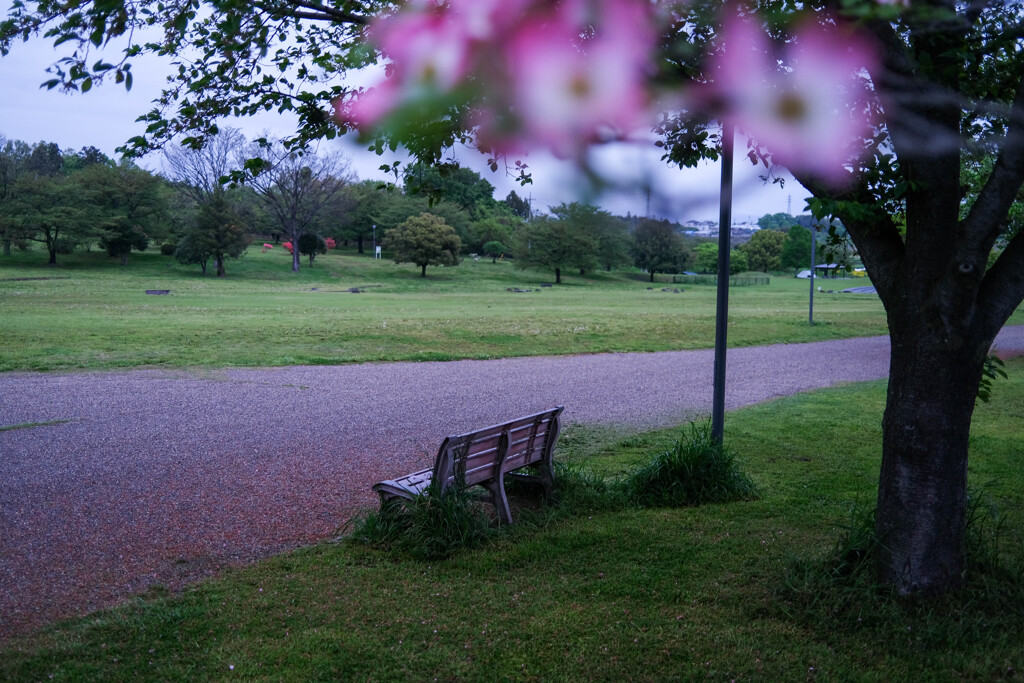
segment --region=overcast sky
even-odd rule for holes
[[[153,58],[133,60],[134,85],[131,93],[111,81],[85,94],[67,94],[38,87],[48,77],[45,70],[58,56],[47,40],[36,39],[15,45],[8,56],[0,59],[0,134],[32,144],[39,141],[56,142],[62,150],[75,150],[92,145],[110,155],[129,138],[144,133],[144,125],[134,120],[151,109],[151,101],[159,95],[166,67]],[[618,145],[597,151],[597,161],[620,178],[653,188],[651,193],[638,189],[589,198],[583,194],[571,167],[546,154],[532,154],[525,160],[533,171],[533,184],[522,187],[501,170],[494,174],[487,169],[480,154],[463,149],[457,160],[477,170],[497,188],[496,198],[504,198],[511,189],[524,197],[532,197],[535,210],[571,201],[589,200],[616,214],[646,215],[649,201],[650,215],[681,221],[689,219],[718,221],[719,166],[713,164],[682,170],[668,166],[659,160],[660,152],[652,146]],[[755,220],[763,214],[790,211],[794,214],[804,213],[806,191],[790,178],[782,189],[776,185],[765,186],[743,154],[746,146],[738,139],[733,223]],[[383,178],[377,167],[395,159],[375,156],[347,137],[323,143],[350,156],[359,179]],[[271,112],[254,119],[228,120],[220,124],[240,128],[250,139],[266,131],[275,136],[292,132],[294,119]],[[149,169],[160,170],[160,155],[152,155],[138,162]]]

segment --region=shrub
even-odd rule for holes
[[[756,487],[751,479],[738,468],[735,454],[712,436],[710,423],[699,424],[691,423],[689,434],[684,433],[673,448],[655,456],[651,461],[626,477],[623,483],[627,495],[639,505],[647,507],[675,507],[753,499],[757,497]]]
[[[172,243],[163,243],[160,248],[160,253],[165,256],[173,256],[177,248],[177,245]]]

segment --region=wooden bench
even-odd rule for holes
[[[517,477],[538,482],[543,486],[546,497],[550,500],[553,495],[554,479],[552,465],[552,452],[559,433],[559,417],[563,410],[563,405],[553,409],[475,431],[445,438],[438,451],[434,466],[397,479],[379,482],[372,487],[380,494],[382,506],[394,499],[411,500],[414,496],[425,493],[433,481],[438,481],[442,492],[457,484],[466,486],[481,485],[489,490],[491,502],[495,505],[501,523],[511,523],[512,517],[504,487],[505,474],[530,465],[537,465],[539,475],[516,474]]]

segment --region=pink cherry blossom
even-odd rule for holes
[[[705,94],[708,100],[724,108],[724,116],[770,150],[774,160],[787,167],[811,172],[828,182],[841,183],[847,176],[844,166],[849,162],[857,144],[870,127],[865,104],[866,90],[862,80],[873,59],[873,52],[861,40],[815,24],[797,26],[792,42],[777,55],[764,32],[746,19],[732,17],[725,22],[721,38],[722,49],[715,60],[714,82]]]

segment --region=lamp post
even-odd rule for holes
[[[811,230],[811,268],[809,282],[810,280],[809,313],[809,324],[813,325],[813,307],[816,264],[816,239],[817,225],[812,223]]]
[[[712,437],[720,443],[724,440],[724,409],[726,366],[726,353],[730,265],[731,219],[733,180],[733,161],[734,133],[731,123],[723,123],[722,132],[722,163],[720,201],[717,301],[712,414]]]

